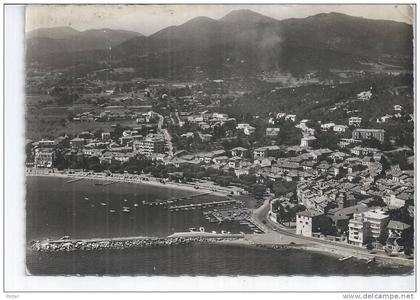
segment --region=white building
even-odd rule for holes
[[[296,234],[309,237],[312,237],[313,228],[314,228],[318,227],[316,225],[318,217],[322,216],[322,214],[312,210],[307,210],[296,213]]]
[[[49,168],[53,166],[52,165],[54,157],[54,153],[52,149],[37,149],[37,151],[35,153],[34,162],[35,166],[40,167],[45,167]]]
[[[334,127],[335,125],[336,124],[331,122],[329,123],[321,124],[321,130],[324,131],[328,131],[329,129]]]
[[[312,147],[312,146],[317,139],[316,137],[312,136],[306,136],[308,137],[303,137],[301,138],[301,142],[300,146],[306,148]]]
[[[163,138],[149,135],[150,136],[145,136],[147,137],[142,140],[133,142],[133,151],[137,152],[137,153],[146,155],[150,155],[154,153],[165,153],[165,141]]]
[[[349,127],[350,126],[360,127],[362,120],[362,118],[360,117],[350,117],[348,123]]]
[[[336,125],[333,127],[333,131],[337,133],[343,133],[347,132],[348,128],[348,126],[344,125]]]
[[[349,238],[348,240],[350,244],[355,245],[361,247],[370,240],[377,241],[382,238],[386,235],[386,227],[388,223],[389,219],[389,215],[385,211],[381,209],[374,209],[358,214],[354,214],[354,218],[349,221]]]

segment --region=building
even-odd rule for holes
[[[349,225],[349,238],[348,240],[350,244],[361,247],[365,244],[369,242],[378,242],[386,236],[386,227],[388,223],[389,219],[389,215],[385,211],[381,209],[374,209],[358,214],[354,214],[354,218],[350,220]]]
[[[73,148],[83,148],[85,143],[85,139],[83,138],[75,138],[70,141],[70,146]]]
[[[300,146],[304,148],[308,148],[312,147],[315,142],[317,139],[316,137],[312,136],[306,136],[308,137],[303,137],[301,138],[301,142]]]
[[[142,140],[133,142],[133,151],[134,151],[140,154],[146,155],[150,155],[154,153],[165,153],[165,141],[163,138],[156,136],[149,136],[151,135],[147,136]]]
[[[289,114],[285,116],[285,120],[289,120],[293,122],[297,121],[296,120],[296,115],[294,114]]]
[[[255,127],[251,126],[244,128],[243,132],[244,132],[245,135],[250,135],[254,133],[256,129]]]
[[[363,221],[363,219],[361,212],[360,214],[355,214],[353,218],[349,221],[348,228],[348,243],[359,247],[363,247],[367,240],[368,235],[367,232],[367,225],[368,224]]]
[[[320,124],[322,125],[320,126],[322,131],[327,131],[332,128],[337,124],[333,123],[329,122],[331,123]]]
[[[101,137],[103,141],[107,141],[110,140],[111,136],[110,132],[102,132]]]
[[[231,149],[231,155],[234,157],[241,157],[243,158],[247,156],[249,152],[248,149],[241,147],[238,147]]]
[[[53,140],[41,140],[37,142],[36,141],[35,145],[41,148],[50,148],[54,147],[57,143]]]
[[[254,149],[254,159],[263,158],[270,157],[268,156],[274,157],[278,156],[278,155],[280,151],[280,147],[278,146],[264,146],[266,147],[261,147]]]
[[[314,230],[318,227],[317,224],[319,219],[323,214],[320,213],[313,210],[307,210],[296,213],[296,234],[304,236],[311,237]]]
[[[354,129],[352,133],[352,139],[361,140],[365,140],[373,138],[381,142],[382,144],[385,140],[385,130],[383,129]]]
[[[52,167],[52,165],[54,157],[54,151],[51,149],[39,149],[35,152],[34,163],[36,167],[44,167],[48,168]]]
[[[336,125],[333,127],[333,131],[337,133],[343,133],[347,132],[348,128],[348,126],[344,125]]]
[[[362,120],[362,118],[360,117],[350,117],[348,121],[348,125],[351,126],[360,127]]]
[[[280,128],[267,128],[266,131],[266,136],[274,137],[278,135],[280,131]]]
[[[393,108],[393,110],[397,112],[401,112],[403,109],[404,108],[400,105],[394,105]]]

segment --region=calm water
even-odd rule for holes
[[[60,274],[74,275],[78,274],[87,275],[182,275],[310,275],[405,274],[410,273],[410,269],[369,265],[362,262],[352,260],[340,262],[334,257],[293,249],[276,250],[226,245],[180,245],[171,247],[101,251],[91,252],[27,253],[27,267],[31,274],[47,275]],[[142,206],[142,200],[152,201],[191,195],[191,192],[134,184],[116,184],[105,186],[94,185],[93,181],[82,181],[68,184],[65,179],[38,177],[28,177],[27,182],[27,240],[50,238],[58,238],[68,234],[74,238],[132,236],[136,235],[151,236],[165,236],[178,231],[184,231],[191,227],[203,226],[208,230],[229,230],[233,232],[247,231],[247,227],[235,223],[209,224],[200,211],[169,213],[166,209],[158,207]],[[130,214],[121,212],[123,206],[130,206]],[[202,200],[215,200],[220,198],[204,195]],[[108,204],[102,207],[101,202]],[[115,213],[108,212],[115,209]]]

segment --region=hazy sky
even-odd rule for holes
[[[413,24],[413,11],[410,5],[363,5],[353,4],[355,5],[28,5],[26,11],[26,31],[43,27],[70,26],[78,30],[106,28],[133,30],[148,35],[170,25],[179,25],[197,16],[206,16],[217,20],[233,10],[242,9],[251,9],[256,12],[278,19],[293,18],[301,18],[324,12],[338,12],[367,18],[393,20]]]

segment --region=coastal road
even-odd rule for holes
[[[361,257],[365,259],[375,258],[379,258],[385,261],[398,263],[406,265],[412,265],[414,261],[399,257],[392,257],[383,252],[369,253],[368,249],[361,248],[347,244],[339,244],[338,242],[334,242],[312,237],[305,237],[294,233],[294,230],[289,229],[277,223],[272,222],[268,217],[269,207],[269,200],[267,199],[264,204],[255,210],[253,214],[253,218],[258,224],[264,228],[266,232],[258,235],[262,236],[255,240],[257,244],[259,239],[262,243],[271,244],[289,244],[291,241],[298,245],[305,245],[316,250],[332,253],[339,256],[352,256]]]

